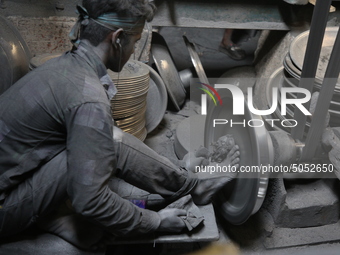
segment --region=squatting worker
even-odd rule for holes
[[[82,7],[78,6],[79,19],[73,30],[71,35],[76,47],[63,55],[50,61],[30,72],[0,96],[0,237],[10,236],[18,233],[47,216],[68,199],[77,214],[115,236],[148,233],[155,231],[180,232],[185,226],[178,216],[186,213],[181,210],[164,210],[157,212],[139,208],[110,190],[107,184],[111,176],[117,176],[138,187],[166,198],[176,198],[190,193],[196,203],[204,204],[208,202],[213,194],[226,183],[221,178],[209,180],[198,180],[189,176],[188,171],[174,165],[150,149],[136,138],[114,127],[110,106],[110,99],[116,94],[116,89],[107,73],[108,68],[116,72],[120,71],[133,52],[135,43],[140,39],[145,21],[151,21],[155,9],[153,4],[146,0],[83,0]]]

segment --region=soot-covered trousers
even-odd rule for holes
[[[0,203],[0,237],[9,236],[18,233],[28,227],[39,218],[47,214],[63,203],[68,198],[67,191],[67,156],[66,151],[62,151],[51,160],[45,164],[14,189],[10,191]],[[196,184],[197,180],[187,171],[178,167],[172,163],[166,158],[158,154],[136,138],[119,130],[114,130],[114,139],[117,162],[117,176],[129,183],[139,188],[154,194],[158,194],[164,197],[172,199],[188,194]]]

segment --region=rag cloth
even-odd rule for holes
[[[167,206],[166,208],[172,208],[183,209],[187,211],[187,215],[185,216],[180,216],[189,231],[191,231],[198,226],[204,221],[204,217],[201,212],[199,208],[195,205],[191,196],[192,195],[186,195]]]

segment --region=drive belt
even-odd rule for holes
[[[323,40],[327,23],[329,10],[332,0],[317,0],[314,8],[308,40],[303,64],[302,69],[301,78],[299,84],[299,88],[304,88],[312,92],[315,77]],[[297,106],[294,112],[294,119],[298,122],[297,126],[293,128],[291,133],[293,138],[301,140],[303,139],[304,131],[306,123],[307,117],[300,111]],[[303,105],[308,109],[310,104],[309,102]],[[299,93],[297,96],[300,97]]]
[[[311,127],[307,135],[304,149],[300,161],[306,161],[312,159],[315,153],[320,141],[322,134],[324,130],[324,125],[329,107],[339,75],[340,71],[339,58],[340,60],[340,33],[338,32],[327,67],[325,75],[320,92],[316,106],[315,111],[312,118]]]

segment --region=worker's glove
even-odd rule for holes
[[[169,209],[164,209],[158,212],[159,215],[161,220],[159,227],[157,231],[164,232],[173,232],[178,233],[182,231],[186,226],[184,222],[179,216],[186,216],[187,214],[186,210],[180,209],[173,208]]]

